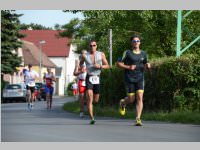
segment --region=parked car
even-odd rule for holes
[[[44,101],[46,101],[46,97],[45,88],[45,84],[40,82],[37,82],[36,85],[38,87],[40,96],[40,99],[44,99]]]
[[[3,102],[7,102],[20,101],[26,102],[26,88],[25,84],[21,83],[22,84],[7,84],[3,90]]]

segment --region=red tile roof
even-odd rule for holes
[[[58,34],[59,32],[55,30],[21,30],[20,33],[24,34],[27,36],[21,39],[24,40],[34,43],[39,49],[39,41],[43,40],[47,43],[43,44],[42,45],[42,51],[49,57],[68,57],[69,55],[70,46],[69,43],[69,39],[65,37],[66,38],[58,37]]]
[[[22,43],[22,50],[24,62],[25,65],[31,64],[34,65],[38,65],[39,67],[40,59],[40,51],[33,43],[25,41],[22,41],[23,45]],[[56,65],[47,57],[45,53],[42,53],[42,66],[56,68]]]

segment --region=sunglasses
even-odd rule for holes
[[[140,40],[132,40],[133,44],[134,43],[140,42]]]
[[[95,47],[97,45],[90,45],[90,47]]]

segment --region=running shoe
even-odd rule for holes
[[[30,106],[31,109],[33,109],[33,105],[35,104],[31,103]]]
[[[82,112],[80,112],[80,118],[83,118],[84,117],[84,113]]]
[[[31,111],[31,106],[29,102],[28,105],[28,110]]]
[[[125,101],[126,100],[122,99],[120,101],[120,106],[119,111],[122,116],[125,115],[126,111],[125,105]]]
[[[142,126],[143,125],[141,119],[140,118],[136,118],[135,126]]]
[[[94,122],[96,122],[94,118],[92,120],[91,118],[90,124],[92,125],[96,123]]]

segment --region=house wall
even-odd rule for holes
[[[55,93],[58,95],[64,95],[65,79],[65,75],[64,77],[66,70],[66,57],[49,57],[50,60],[58,66],[56,67],[60,67],[62,68],[61,75],[62,76],[58,77],[57,76],[55,77],[60,79],[56,81],[59,81],[55,83],[57,84],[55,87]],[[59,88],[56,88],[57,87]]]
[[[69,83],[70,82],[71,82],[76,78],[73,74],[73,73],[75,66],[75,60],[78,59],[79,55],[73,52],[76,50],[76,47],[71,45],[69,55],[69,57],[49,57],[50,60],[58,66],[56,67],[62,67],[62,68],[61,76],[55,78],[59,78],[58,83],[55,83],[59,85],[54,86],[59,88],[60,89],[55,89],[56,93],[56,94],[60,95],[64,95],[65,94],[64,91],[67,87]]]

